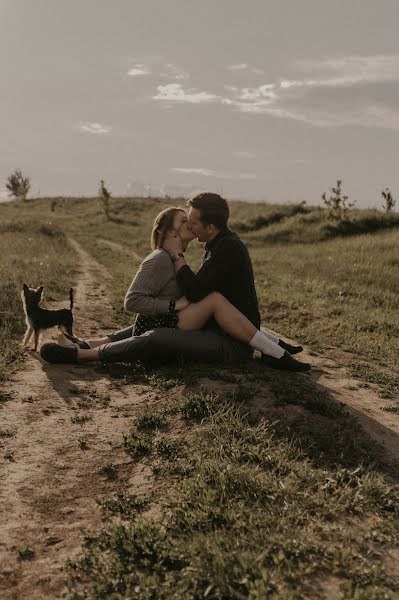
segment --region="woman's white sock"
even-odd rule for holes
[[[285,352],[283,348],[276,343],[270,339],[261,331],[257,331],[249,343],[250,346],[258,350],[264,354],[271,356],[275,358],[282,358]]]
[[[268,331],[261,327],[260,330],[266,337],[277,344],[278,344],[279,340],[280,339]]]

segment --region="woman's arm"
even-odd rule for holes
[[[170,258],[166,252],[160,252],[149,255],[141,264],[126,294],[124,302],[124,307],[127,312],[135,312],[150,315],[154,315],[168,312],[170,300],[175,299],[175,294],[171,293],[170,298],[160,298],[158,297],[166,287],[173,287],[173,280],[175,279],[174,270]],[[171,282],[172,286],[168,286]]]

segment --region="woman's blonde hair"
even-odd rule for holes
[[[174,221],[175,215],[179,212],[185,212],[184,208],[174,207],[169,207],[160,212],[155,218],[153,224],[150,240],[151,249],[155,249],[162,248],[165,240],[166,236],[168,230],[173,228]]]

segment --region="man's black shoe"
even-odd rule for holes
[[[41,358],[47,362],[56,364],[69,363],[76,363],[78,350],[77,348],[70,348],[64,347],[52,342],[49,342],[42,345],[40,349],[40,354]]]
[[[278,345],[291,355],[299,353],[303,351],[303,347],[301,345],[295,346],[288,343],[280,339],[278,343]]]
[[[262,363],[272,368],[282,370],[301,372],[309,371],[311,368],[310,364],[301,362],[295,359],[286,352],[285,353],[282,358],[278,359],[267,355],[262,355],[261,358]]]

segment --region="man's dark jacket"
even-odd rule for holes
[[[220,293],[252,322],[256,328],[260,328],[260,318],[251,260],[246,246],[234,232],[227,228],[219,232],[213,240],[205,244],[205,252],[202,265],[197,274],[193,273],[188,265],[184,265],[177,273],[177,280],[182,289],[184,294],[190,302],[197,302],[215,290]]]

